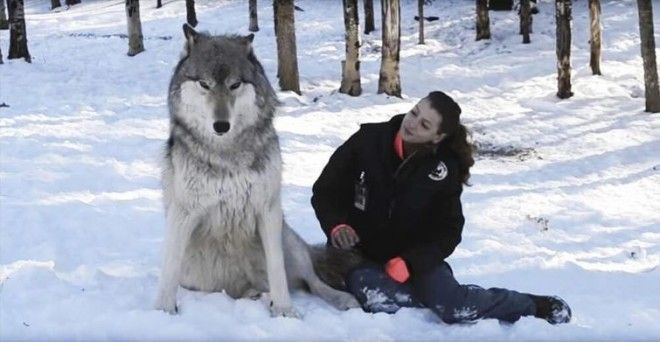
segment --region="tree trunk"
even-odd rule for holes
[[[162,6],[162,0],[157,0],[156,8],[161,8]]]
[[[278,12],[279,14],[278,0],[273,0],[273,24],[274,32],[276,39],[278,36]],[[281,64],[278,58],[277,68],[278,66],[276,77],[279,79],[281,72]]]
[[[11,59],[24,58],[27,62],[31,63],[31,57],[28,50],[26,28],[24,12],[24,5],[23,0],[8,0],[7,2],[10,32],[10,44],[7,59]]]
[[[400,49],[400,0],[381,0],[382,22],[382,40],[383,44],[382,49],[381,67],[380,67],[378,91],[379,94],[384,93],[394,96],[401,97],[401,89],[399,71]]]
[[[7,30],[9,29],[9,25],[6,14],[5,9],[5,0],[0,0],[0,30]]]
[[[301,95],[299,80],[296,43],[295,28],[294,7],[293,0],[274,0],[274,7],[276,11],[276,36],[278,59],[278,71],[279,85],[282,90],[289,90]]]
[[[557,96],[563,100],[572,96],[571,85],[570,46],[571,48],[571,28],[570,24],[572,7],[571,0],[556,0],[556,45],[558,80],[558,89]]]
[[[601,75],[600,67],[601,51],[601,22],[600,24],[601,9],[600,0],[589,0],[590,22],[591,37],[590,39],[591,51],[590,64],[592,71],[592,75]]]
[[[374,17],[373,4],[373,0],[364,0],[365,23],[364,33],[367,34],[374,31],[375,30]]]
[[[139,0],[126,0],[125,3],[127,21],[129,44],[128,56],[134,56],[143,51],[144,51],[143,40],[140,17],[139,8]]]
[[[641,43],[641,53],[643,58],[645,91],[646,107],[645,112],[660,112],[660,94],[656,61],[653,20],[653,12],[651,0],[637,0],[639,19],[639,24]]]
[[[358,7],[358,0],[343,0],[345,32],[346,60],[341,62],[342,68],[342,80],[339,92],[355,96],[359,96],[362,91],[361,87],[359,57],[359,48],[360,46],[358,34],[359,30]]]
[[[424,1],[426,0],[418,0],[418,7],[419,27],[419,35],[418,44],[425,44],[424,41]]]
[[[530,0],[520,0],[521,7],[520,8],[520,32],[523,36],[523,44],[528,44],[531,42],[530,37],[532,22],[532,18],[530,4]]]
[[[185,0],[186,8],[187,23],[193,27],[196,27],[198,23],[195,10],[195,4],[194,0]]]
[[[478,41],[484,39],[490,39],[491,35],[490,32],[489,23],[488,4],[488,0],[476,0],[476,40]]]
[[[80,4],[81,2],[81,0],[65,0],[65,4],[69,6],[77,4]]]
[[[257,1],[258,0],[249,0],[249,31],[253,32],[257,32],[259,31],[258,22]]]
[[[51,10],[52,10],[56,8],[61,7],[61,4],[60,0],[51,0]]]

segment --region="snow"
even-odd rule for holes
[[[463,197],[466,224],[462,244],[448,260],[460,282],[562,296],[573,308],[573,322],[555,327],[535,318],[524,318],[509,328],[489,319],[467,326],[444,325],[426,309],[403,309],[394,315],[365,313],[358,309],[341,312],[305,292],[293,292],[294,306],[305,316],[301,319],[271,318],[264,302],[247,299],[234,300],[223,293],[180,292],[181,314],[173,316],[153,310],[165,227],[159,182],[160,160],[167,135],[166,87],[182,46],[183,0],[167,1],[157,10],[154,1],[142,2],[141,12],[146,51],[132,58],[126,56],[124,2],[84,0],[80,5],[49,12],[50,1],[26,0],[27,31],[33,63],[6,59],[8,31],[0,32],[5,61],[0,67],[0,101],[11,106],[0,110],[0,340],[359,340],[659,340],[660,328],[660,115],[645,113],[642,62],[635,0],[603,1],[603,76],[592,76],[589,68],[588,15],[585,1],[575,2],[573,9],[572,79],[574,96],[564,101],[556,98],[554,1],[541,0],[529,46],[521,44],[515,12],[491,12],[491,41],[474,41],[474,1],[436,1],[424,11],[441,19],[425,25],[427,45],[417,46],[416,1],[402,1],[401,99],[376,94],[380,56],[380,30],[361,37],[362,96],[354,98],[338,93],[344,49],[341,2],[300,0],[295,3],[306,11],[295,13],[302,96],[279,91],[282,107],[276,123],[281,139],[284,164],[283,206],[290,225],[310,243],[322,243],[324,238],[309,203],[312,185],[333,150],[354,132],[360,123],[386,120],[394,114],[406,111],[431,90],[445,90],[463,107],[462,119],[483,148],[512,155],[480,154]],[[247,1],[196,1],[200,28],[213,33],[248,33]],[[276,85],[276,51],[270,2],[259,1],[259,26],[254,46],[271,82]],[[380,8],[376,1],[376,27],[380,26]]]

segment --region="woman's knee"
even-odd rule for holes
[[[380,282],[379,278],[381,272],[373,267],[365,266],[367,267],[359,267],[354,269],[349,272],[346,278],[346,284],[349,291],[354,294],[360,293],[364,287],[369,288]]]
[[[462,290],[461,285],[456,282],[449,267],[439,266],[439,267],[419,276],[414,278],[415,288],[417,293],[422,300],[432,306],[440,305],[446,307],[456,302],[457,299],[461,297]]]

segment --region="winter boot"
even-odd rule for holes
[[[569,306],[564,300],[556,296],[543,296],[529,295],[536,307],[536,313],[533,315],[538,318],[544,319],[551,324],[568,323],[571,319],[572,314]]]

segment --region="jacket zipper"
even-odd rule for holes
[[[396,182],[400,172],[405,165],[416,155],[418,151],[415,151],[412,153],[402,161],[402,162],[397,168],[394,173],[393,178],[394,187],[393,191],[396,192]],[[392,194],[389,205],[388,216],[388,220],[392,218],[392,213],[395,203],[395,194]]]

